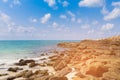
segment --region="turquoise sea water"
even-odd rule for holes
[[[0,64],[3,63],[11,62],[15,60],[16,59],[18,59],[26,57],[34,57],[40,54],[41,54],[42,51],[45,51],[49,49],[55,49],[56,46],[55,45],[60,42],[69,42],[71,41],[59,40],[9,40],[5,41],[0,41]]]

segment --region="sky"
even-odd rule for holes
[[[95,39],[104,38],[106,37],[120,35],[120,0],[0,0],[0,40],[72,40],[91,39]]]

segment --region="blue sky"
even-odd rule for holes
[[[111,36],[120,35],[120,0],[0,0],[0,40],[32,40],[73,40],[90,39],[94,39],[103,38]]]

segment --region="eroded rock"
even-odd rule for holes
[[[102,77],[103,73],[108,72],[108,68],[106,67],[100,66],[96,67],[92,66],[93,67],[90,67],[88,71],[85,73],[96,77]]]

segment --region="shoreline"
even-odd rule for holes
[[[64,42],[57,44],[57,46],[62,48],[66,48],[66,49],[62,51],[52,50],[54,51],[50,54],[41,54],[41,57],[39,56],[33,59],[32,58],[24,60],[24,59],[19,60],[18,62],[13,65],[10,66],[7,72],[9,72],[10,75],[6,75],[6,73],[3,73],[3,76],[0,76],[0,80],[47,80],[89,80],[112,80],[119,80],[120,78],[119,73],[120,75],[120,36],[116,37],[115,37],[98,40],[83,40],[80,42]]]
[[[54,49],[50,47],[49,49],[41,51],[42,52],[37,53],[37,55],[39,54],[38,58],[37,56],[32,57],[17,58],[13,60],[15,61],[13,61],[8,63],[4,63],[4,62],[0,64],[1,65],[0,72],[0,80],[12,80],[14,79],[9,79],[7,78],[12,77],[18,74],[23,71],[28,70],[32,70],[33,72],[37,71],[42,70],[42,69],[46,71],[47,69],[49,72],[50,73],[55,73],[53,67],[51,66],[46,66],[44,62],[48,62],[50,60],[49,57],[56,55],[56,52],[60,52],[66,50],[65,48],[55,47],[54,48]],[[36,62],[34,63],[41,64],[40,66],[38,65],[34,65],[33,67],[29,67],[29,65],[31,62],[25,65],[20,66],[22,65],[15,65],[15,63],[19,63],[20,60],[23,60],[21,59],[26,60],[32,60]],[[18,68],[22,68],[22,70],[18,70],[14,72],[15,71],[8,71],[9,68],[13,68],[13,69],[17,67]],[[27,80],[24,78],[17,78],[14,80]]]

